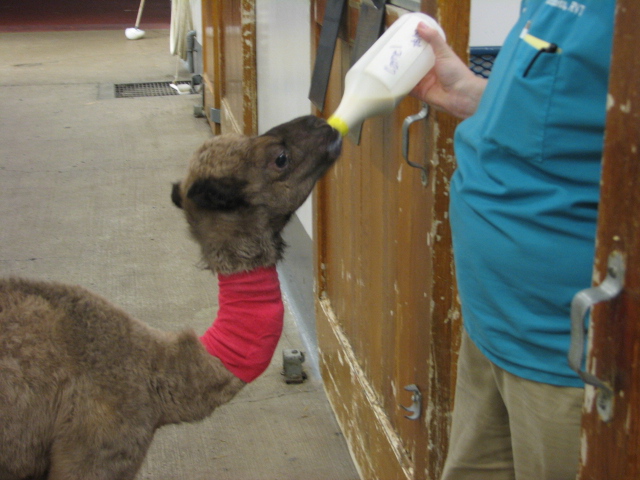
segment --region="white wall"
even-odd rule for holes
[[[507,34],[518,18],[520,5],[520,0],[471,0],[470,46],[501,46]]]
[[[312,110],[308,96],[311,74],[310,0],[257,0],[256,5],[257,26],[258,102],[258,129],[261,134],[274,126],[302,115],[309,115]],[[298,217],[310,237],[312,237],[312,205],[310,197],[297,212]]]

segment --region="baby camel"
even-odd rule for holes
[[[213,326],[199,339],[192,330],[175,333],[160,332],[135,319],[103,299],[79,287],[13,278],[0,280],[0,479],[97,480],[133,479],[139,469],[157,428],[167,424],[202,420],[263,372],[269,363],[281,332],[283,308],[275,265],[284,251],[281,231],[294,211],[298,208],[340,153],[340,135],[323,121],[309,115],[278,126],[261,136],[220,135],[209,140],[193,155],[186,178],[173,186],[172,200],[183,209],[195,240],[200,243],[205,264],[219,277],[220,308]]]

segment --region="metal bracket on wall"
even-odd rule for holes
[[[386,0],[361,0],[356,34],[351,55],[350,66],[353,66],[368,49],[376,42],[384,28],[385,10]],[[350,128],[348,136],[356,145],[360,145],[362,124]]]
[[[209,117],[210,121],[214,123],[221,124],[221,110],[219,109],[211,108]]]
[[[408,391],[413,392],[412,397],[412,405],[408,407],[401,405],[403,409],[411,413],[411,415],[405,415],[405,419],[406,418],[410,420],[415,420],[419,419],[421,415],[422,403],[422,397],[421,393],[418,388],[415,384],[411,384],[404,387],[404,389]]]
[[[357,61],[375,42],[379,37],[383,29],[385,14],[385,8],[386,0],[361,0],[355,38],[351,58],[350,65],[353,66]]]
[[[322,28],[318,42],[315,62],[311,78],[311,84],[309,94],[309,98],[318,110],[323,111],[336,44],[342,19],[345,9],[346,0],[326,0],[325,9]]]

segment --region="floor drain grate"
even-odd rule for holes
[[[145,83],[115,84],[115,98],[127,98],[146,97],[161,96],[180,95],[175,89],[170,86],[172,82],[149,82]],[[183,84],[190,85],[191,81],[179,81],[175,84],[179,85]]]

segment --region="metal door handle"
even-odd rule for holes
[[[613,405],[613,389],[602,380],[590,373],[582,370],[582,366],[585,348],[586,330],[584,324],[585,317],[590,308],[599,302],[611,300],[621,293],[624,287],[625,267],[624,259],[621,253],[613,252],[608,259],[607,274],[604,281],[598,286],[579,291],[574,297],[571,304],[571,342],[568,357],[569,365],[586,383],[599,389],[597,403],[598,411],[604,422],[611,419]]]
[[[428,181],[428,169],[425,165],[418,164],[409,160],[409,127],[415,122],[427,118],[429,113],[429,106],[425,103],[420,111],[416,114],[406,117],[403,123],[402,130],[402,154],[407,163],[412,167],[422,170],[422,183],[426,185]]]

